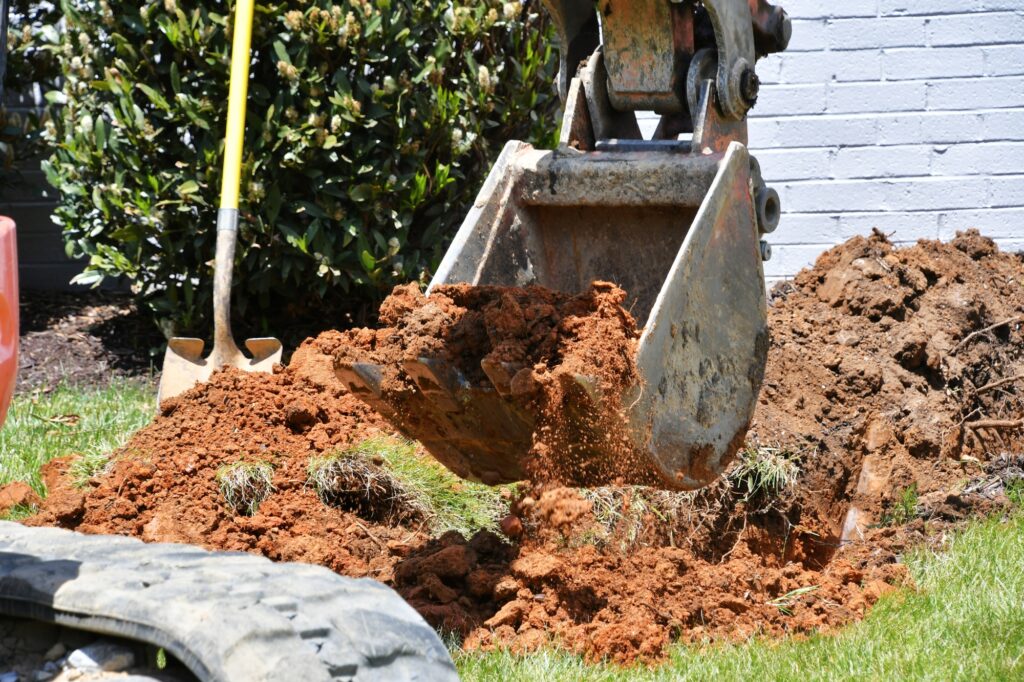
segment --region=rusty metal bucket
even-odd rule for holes
[[[705,112],[691,141],[607,140],[581,151],[569,132],[558,150],[542,151],[517,141],[507,144],[431,283],[520,286],[535,284],[571,293],[585,291],[594,279],[615,282],[629,294],[627,305],[643,328],[635,359],[643,381],[619,399],[627,407],[632,444],[655,464],[666,487],[692,490],[717,478],[742,442],[752,416],[766,360],[768,337],[762,259],[766,254],[759,236],[777,223],[777,199],[764,194],[757,166],[742,143],[711,138],[723,122],[715,120],[709,82],[703,93]],[[493,484],[523,478],[521,463],[531,446],[536,416],[508,393],[508,378],[516,368],[483,366],[494,387],[476,388],[438,358],[424,358],[405,367],[420,393],[398,410],[380,394],[381,367],[363,363],[338,365],[338,376],[356,393],[460,475]],[[579,410],[596,397],[580,390]],[[562,130],[574,129],[570,110]]]

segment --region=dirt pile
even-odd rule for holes
[[[525,532],[507,574],[494,586],[495,615],[468,635],[469,645],[533,648],[551,638],[590,657],[658,657],[670,641],[830,629],[859,615],[883,593],[906,578],[897,554],[948,524],[998,507],[1019,460],[1001,453],[1021,451],[1024,408],[1024,293],[1020,289],[1024,263],[1019,255],[998,253],[992,242],[970,232],[947,244],[928,242],[898,250],[878,233],[853,240],[823,255],[814,267],[775,291],[770,316],[773,337],[765,383],[747,446],[728,479],[690,495],[627,489],[582,492],[551,488],[517,501],[513,508]],[[460,620],[457,602],[447,609],[419,604],[421,610],[449,628]]]
[[[67,461],[51,464],[46,475],[50,494],[34,522],[265,553],[272,558],[318,562],[349,575],[369,575],[390,583],[435,626],[461,634],[468,647],[508,646],[525,651],[553,643],[593,658],[657,660],[670,642],[832,629],[861,615],[880,595],[906,579],[898,554],[946,525],[1005,503],[1005,484],[1024,473],[1024,461],[1005,453],[1020,452],[1024,403],[1024,263],[973,232],[946,244],[927,242],[897,250],[880,234],[852,240],[823,255],[814,268],[773,292],[770,320],[772,341],[764,387],[748,444],[729,477],[694,493],[671,493],[639,487],[568,489],[543,484],[522,488],[503,524],[511,542],[485,532],[468,539],[451,532],[430,540],[412,515],[377,521],[359,504],[347,509],[323,503],[307,481],[310,459],[390,428],[336,382],[332,365],[342,346],[341,361],[356,359],[396,367],[395,360],[455,352],[477,361],[491,354],[518,364],[534,382],[552,368],[567,328],[560,313],[574,298],[551,294],[554,313],[527,315],[540,293],[445,291],[452,307],[422,313],[427,304],[411,289],[391,301],[381,315],[388,331],[331,332],[302,345],[290,366],[273,375],[216,374],[212,382],[163,407],[161,415],[122,450],[110,468],[79,492],[60,474]],[[219,489],[217,470],[240,459],[273,463],[272,489],[252,517],[231,510]],[[583,316],[605,321],[620,339],[636,338],[608,288],[596,290],[609,304],[585,307]],[[607,369],[613,380],[631,380],[619,353],[600,352],[587,362]],[[479,330],[510,328],[517,334],[484,338]],[[504,323],[518,307],[530,324]],[[482,369],[471,382],[491,381]],[[483,305],[463,297],[490,296]]]
[[[48,492],[42,512],[28,523],[61,525],[86,532],[131,535],[150,541],[193,543],[211,548],[258,552],[271,558],[322,564],[347,575],[389,578],[394,560],[383,547],[425,540],[415,526],[389,525],[367,521],[349,509],[323,504],[308,481],[308,468],[313,457],[338,451],[391,430],[381,418],[343,390],[333,375],[330,358],[305,348],[296,351],[290,366],[273,375],[227,370],[215,374],[210,381],[162,404],[155,422],[138,432],[114,457],[106,471],[90,480],[84,489],[78,488],[65,476],[69,457],[51,461],[42,471]],[[225,469],[236,464],[267,465],[273,471],[269,493],[252,517],[230,507],[220,487]]]

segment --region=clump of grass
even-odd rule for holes
[[[313,487],[324,504],[339,507],[365,518],[381,522],[395,523],[424,519],[429,513],[421,499],[410,491],[394,474],[383,466],[383,459],[378,458],[379,465],[359,451],[346,451],[335,455],[310,459],[307,471],[307,483]]]
[[[259,506],[275,489],[273,482],[273,466],[265,462],[250,463],[242,461],[220,467],[216,473],[216,479],[227,503],[234,512],[249,516],[254,515],[258,510]]]
[[[622,487],[600,487],[579,490],[579,494],[592,505],[592,512],[598,527],[594,532],[588,533],[580,539],[586,543],[600,545],[615,541],[625,550],[639,543],[652,518],[671,532],[683,510],[691,508],[696,496],[695,492],[677,492],[658,490],[637,486]]]
[[[898,497],[883,515],[881,521],[882,526],[904,525],[908,523],[918,516],[918,511],[919,497],[916,483],[909,486],[900,492]]]
[[[0,518],[0,520],[18,522],[35,515],[39,510],[38,506],[34,504],[20,504],[10,507]]]
[[[744,502],[749,502],[755,499],[772,499],[795,485],[800,473],[798,454],[786,449],[759,445],[752,445],[745,448],[740,454],[736,463],[728,474],[728,479],[737,494],[741,494]]]
[[[1024,478],[1012,478],[1005,482],[1005,494],[1011,503],[1018,507],[1024,508]]]
[[[462,480],[435,461],[418,453],[416,444],[411,441],[380,437],[366,440],[328,459],[347,459],[362,463],[357,466],[365,467],[368,462],[394,480],[396,487],[401,489],[405,502],[420,510],[424,521],[433,533],[439,534],[453,530],[468,536],[481,529],[496,531],[500,520],[508,511],[508,505],[502,494],[502,489]],[[310,465],[310,472],[323,467],[323,462],[312,461]],[[309,482],[317,491],[317,476],[311,475]]]
[[[107,472],[112,464],[108,453],[95,451],[78,455],[70,464],[68,472],[74,485],[80,488],[85,487],[90,479]]]

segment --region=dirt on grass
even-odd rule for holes
[[[324,501],[309,480],[310,460],[392,430],[385,420],[347,392],[334,373],[335,355],[342,362],[424,357],[481,358],[492,352],[542,385],[538,400],[546,400],[542,381],[569,363],[578,330],[602,328],[606,340],[619,339],[587,359],[586,372],[608,368],[605,379],[629,385],[636,330],[614,286],[600,285],[576,298],[537,290],[449,289],[426,300],[411,288],[398,291],[380,312],[384,329],[407,329],[405,336],[374,330],[326,333],[297,349],[290,365],[268,376],[221,371],[208,383],[164,404],[154,423],[139,432],[84,489],[75,488],[65,475],[68,459],[53,461],[44,472],[49,495],[32,523],[263,553],[273,559],[318,562],[346,575],[371,576],[392,585],[438,629],[459,634],[468,648],[508,647],[522,652],[555,644],[593,660],[658,661],[672,642],[832,630],[862,616],[880,595],[908,581],[899,554],[972,515],[994,511],[1006,504],[1006,486],[1024,476],[1021,452],[1024,405],[1024,260],[971,231],[946,244],[928,241],[897,249],[879,233],[835,247],[790,283],[776,287],[770,309],[771,347],[760,404],[746,444],[729,476],[698,492],[676,493],[635,486],[566,489],[551,475],[520,486],[501,525],[506,537],[483,531],[468,539],[452,532],[434,538],[422,513],[377,516],[345,494]],[[238,462],[271,464],[273,481],[252,516],[229,506],[221,489],[224,468]],[[416,333],[412,323],[458,327],[466,343],[418,348],[437,333]],[[517,329],[513,338],[480,336],[480,331]],[[466,369],[470,383],[491,380]]]

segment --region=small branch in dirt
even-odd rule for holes
[[[974,331],[963,338],[951,352],[950,355],[954,355],[963,347],[977,337],[1009,324],[1020,321],[1020,316],[1015,316],[991,325],[982,329]]]
[[[1015,429],[1024,428],[1024,419],[1013,420],[993,419],[980,419],[975,421],[964,423],[967,428],[976,430],[989,428],[992,429]]]
[[[971,412],[963,417],[957,425],[957,427],[961,427],[966,423],[968,419],[977,414],[981,412],[981,408],[976,408]]]
[[[1024,379],[1024,374],[1019,374],[1014,376],[1005,378],[997,381],[991,382],[977,389],[977,393],[981,394]]]
[[[365,532],[368,538],[377,544],[380,548],[384,549],[386,546],[384,542],[380,539],[373,533],[364,524],[357,520],[353,523]]]

